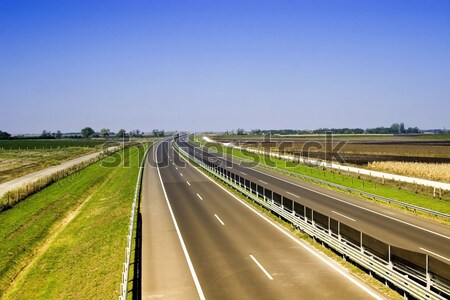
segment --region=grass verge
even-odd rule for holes
[[[2,225],[0,229],[0,238],[5,242],[0,245],[0,296],[4,299],[110,299],[118,297],[130,210],[142,152],[133,146],[113,155],[109,160],[116,160],[122,163],[114,167],[105,168],[98,162],[64,179],[33,195],[13,208],[1,213]]]

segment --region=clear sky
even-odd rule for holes
[[[44,130],[78,131],[85,127],[151,131],[155,128],[187,130],[266,129],[312,129],[322,127],[366,127],[387,126],[395,122],[404,122],[407,127],[434,128],[450,127],[450,1],[359,0],[355,1],[219,0],[142,1],[48,0],[0,0],[0,130],[16,133],[40,132]]]

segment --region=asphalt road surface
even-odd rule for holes
[[[366,201],[336,192],[289,177],[285,176],[259,168],[249,167],[244,164],[234,163],[228,158],[223,158],[216,154],[206,153],[196,147],[195,152],[196,157],[201,158],[202,156],[219,161],[229,170],[279,194],[292,200],[297,201],[317,211],[389,244],[406,249],[430,255],[446,263],[450,263],[450,227],[410,215]],[[194,143],[180,141],[179,146],[193,154],[194,152]]]
[[[309,246],[263,216],[244,202],[235,197],[190,165],[183,162],[171,148],[170,143],[164,142],[154,147],[155,155],[150,155],[145,167],[143,182],[142,215],[142,299],[149,299],[312,299],[359,299],[382,298],[377,293],[344,270],[334,262],[314,250]],[[154,168],[154,160],[158,161],[158,168]]]

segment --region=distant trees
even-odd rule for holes
[[[38,137],[41,139],[60,139],[62,138],[62,134],[60,130],[57,131],[52,133],[51,131],[43,130],[40,136]]]
[[[95,131],[90,127],[86,127],[82,129],[81,130],[81,135],[86,138],[87,138],[95,134]]]
[[[129,135],[133,137],[139,137],[143,135],[143,132],[139,131],[141,130],[135,129],[137,130],[133,130],[129,132]]]
[[[52,135],[51,131],[43,130],[40,136],[39,137],[39,138],[46,139],[50,139],[55,138]]]
[[[106,128],[102,128],[100,131],[101,135],[104,137],[108,137],[110,133],[110,129]]]
[[[5,132],[0,130],[0,140],[6,140],[11,138],[11,134],[10,134],[7,132]]]
[[[313,130],[280,129],[276,130],[270,130],[252,129],[249,134],[258,135],[264,135],[269,133],[274,134],[282,135],[305,134],[326,134],[327,132],[331,132],[334,134],[400,134],[416,134],[420,133],[419,127],[408,127],[406,130],[404,123],[395,123],[388,127],[380,127],[363,129],[361,128],[321,128]],[[224,135],[231,134],[243,135],[247,134],[244,129],[238,128],[237,131],[226,131]]]
[[[164,130],[153,129],[153,131],[152,132],[155,137],[163,137],[164,135]]]
[[[122,137],[124,137],[126,133],[125,129],[121,129],[117,132],[117,136]]]

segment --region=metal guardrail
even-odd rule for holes
[[[153,146],[152,144],[145,152],[143,156],[139,171],[135,189],[133,202],[131,210],[130,222],[129,224],[127,238],[127,245],[125,249],[125,262],[123,265],[122,278],[120,286],[120,291],[119,300],[127,300],[128,288],[129,266],[131,257],[133,232],[135,216],[137,208],[137,202],[140,196],[140,192],[142,176],[143,170],[147,155],[149,151]]]
[[[268,199],[264,194],[262,199],[259,196],[252,194],[248,187],[240,183],[234,181],[221,173],[218,166],[212,167],[199,160],[174,144],[176,149],[186,158],[194,162],[210,174],[224,182],[255,202],[259,204],[280,216],[310,236],[326,244],[337,252],[353,261],[359,265],[394,285],[410,295],[418,299],[435,299],[440,300],[447,299],[448,286],[432,281],[428,274],[423,277],[425,285],[419,283],[415,274],[410,274],[406,270],[393,265],[391,261],[387,261],[366,250],[362,246],[358,246],[347,240],[340,235],[333,233],[331,229],[326,229],[315,223],[306,216],[298,216],[295,211],[289,211],[272,199]],[[439,293],[435,292],[432,288],[439,291]]]
[[[407,208],[417,211],[425,212],[426,213],[448,219],[450,219],[450,215],[445,213],[440,212],[422,207],[407,203],[397,200],[386,197],[381,196],[349,187],[335,183],[305,175],[271,166],[264,164],[263,167],[287,174],[317,183],[323,184],[349,192],[355,193],[365,197],[372,198],[375,200],[391,203]],[[246,149],[242,149],[242,151],[246,151],[252,153],[254,153]],[[268,155],[266,154],[259,154],[262,155]]]
[[[407,183],[416,184],[433,188],[435,194],[437,190],[450,190],[450,184],[448,183],[441,182],[424,179],[405,176],[381,172],[373,170],[369,170],[355,167],[346,166],[328,161],[306,158],[301,156],[297,156],[285,154],[284,155],[278,152],[269,152],[256,149],[252,148],[245,148],[238,146],[233,145],[232,147],[236,149],[245,150],[251,152],[265,155],[272,156],[282,159],[296,161],[306,164],[310,164],[322,167],[331,168],[339,170],[346,171],[360,175],[365,175],[378,178],[383,179],[398,181]]]
[[[294,176],[299,177],[304,179],[333,187],[350,192],[358,194],[362,196],[367,197],[386,202],[391,203],[411,209],[417,211],[425,212],[430,214],[448,219],[450,219],[450,215],[440,212],[422,207],[407,203],[397,200],[381,196],[367,192],[352,188],[337,184],[305,175],[286,170],[284,170],[271,166],[265,165],[263,166],[270,169],[274,169],[275,171],[282,172]]]

